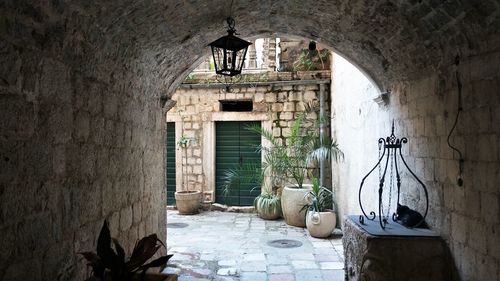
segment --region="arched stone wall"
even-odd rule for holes
[[[151,0],[131,1],[26,1],[8,0],[0,3],[0,148],[2,168],[0,174],[0,229],[2,233],[0,259],[0,275],[5,280],[81,280],[85,274],[84,263],[76,258],[75,252],[92,248],[103,218],[110,218],[113,233],[130,246],[145,232],[158,232],[165,238],[162,143],[163,121],[160,96],[169,96],[203,54],[207,44],[225,32],[223,21],[229,8],[229,1],[167,1]],[[498,2],[490,0],[478,2],[460,1],[388,1],[344,0],[326,1],[293,0],[283,1],[264,0],[260,1],[235,1],[232,9],[241,36],[276,34],[290,34],[313,39],[332,47],[356,64],[385,90],[402,81],[411,87],[412,83],[434,75],[452,63],[455,55],[481,58],[484,54],[498,51],[500,23]],[[468,251],[467,245],[452,249],[457,257]],[[498,65],[498,61],[484,60],[484,66]],[[474,265],[483,259],[474,253]],[[491,85],[498,96],[498,81]],[[486,254],[487,259],[500,257]]]

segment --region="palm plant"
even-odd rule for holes
[[[242,184],[243,183],[254,185],[251,191],[264,186],[262,193],[254,199],[253,205],[261,217],[268,219],[274,219],[278,218],[281,212],[280,197],[268,187],[264,181],[264,171],[260,166],[255,163],[244,163],[231,169],[227,169],[224,173],[223,180],[223,193],[225,197],[228,195],[236,183]]]
[[[272,132],[258,126],[249,126],[248,129],[263,136],[271,145],[268,147],[261,146],[260,148],[264,153],[265,160],[263,164],[264,174],[270,177],[272,182],[273,186],[281,186],[285,183],[294,183],[298,188],[302,188],[306,178],[310,178],[312,174],[311,170],[315,170],[319,162],[324,160],[333,159],[337,161],[343,158],[343,154],[338,145],[331,137],[319,133],[318,126],[321,122],[325,122],[324,117],[320,116],[313,124],[304,124],[309,121],[306,118],[308,113],[314,111],[314,105],[308,105],[305,112],[298,113],[290,129],[290,135],[288,136],[286,145],[282,144],[280,139],[275,138]]]
[[[258,188],[261,188],[264,178],[262,169],[255,163],[245,163],[238,165],[234,168],[226,169],[224,172],[222,182],[223,190],[222,192],[224,197],[227,197],[232,189],[237,183],[242,184],[249,184],[254,185],[251,190],[252,191]]]

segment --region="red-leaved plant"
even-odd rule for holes
[[[140,273],[140,280],[144,277],[145,273],[149,268],[158,267],[163,269],[168,261],[173,255],[168,255],[162,256],[148,263],[145,263],[152,258],[161,247],[165,247],[164,243],[158,239],[157,234],[152,234],[141,239],[136,243],[131,256],[126,258],[124,249],[117,240],[111,237],[107,221],[105,221],[100,232],[97,243],[97,253],[91,252],[83,252],[79,253],[88,261],[88,265],[92,267],[93,275],[101,280],[124,281],[132,280],[132,277]]]

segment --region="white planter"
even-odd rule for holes
[[[312,185],[308,184],[303,184],[303,188],[300,189],[295,187],[289,186],[285,186],[282,192],[281,199],[282,211],[285,222],[289,225],[300,227],[306,227],[306,222],[305,218],[306,214],[306,211],[300,211],[305,204],[307,203],[304,197],[311,189]]]
[[[309,232],[311,236],[318,238],[325,238],[330,236],[335,228],[336,224],[336,216],[335,212],[321,212],[317,213],[309,211],[306,217],[306,225]],[[315,220],[313,216],[317,216]]]

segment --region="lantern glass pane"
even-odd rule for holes
[[[238,52],[237,61],[237,69],[241,71],[241,70],[243,67],[245,59],[247,48],[244,48]]]
[[[232,51],[228,51],[227,54],[227,69],[234,70],[236,69],[236,52]]]
[[[222,65],[222,58],[221,49],[220,49],[216,47],[212,47],[214,63],[214,68],[215,66],[216,72]]]

